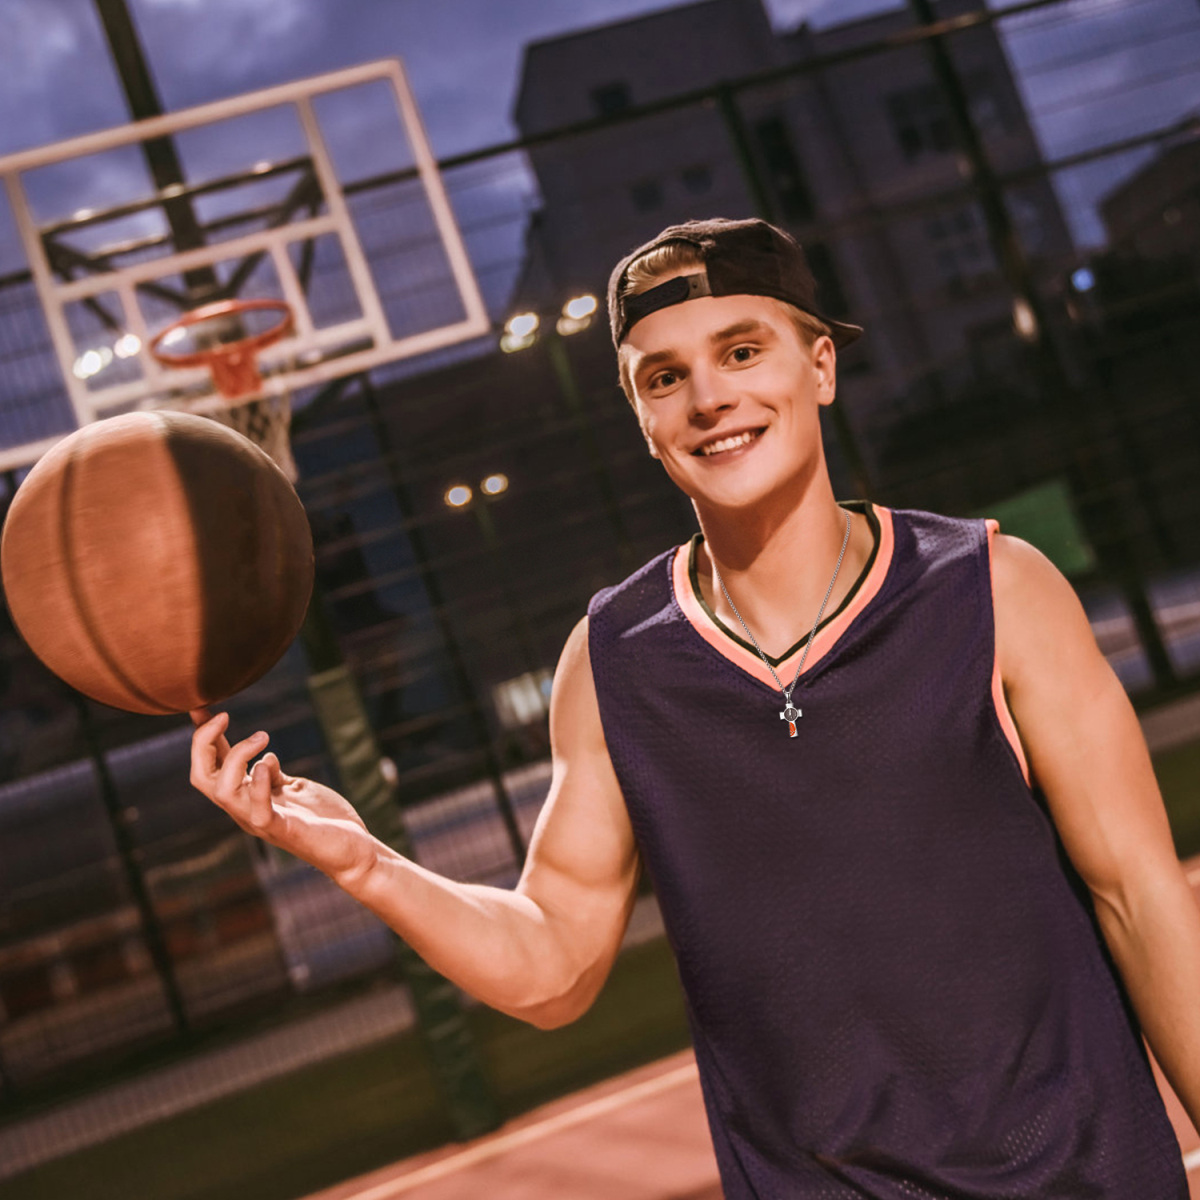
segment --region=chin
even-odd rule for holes
[[[746,481],[745,486],[727,486],[719,488],[707,488],[680,486],[694,504],[701,508],[734,511],[750,510],[768,500],[776,489],[765,487],[761,480]]]
[[[739,479],[724,480],[720,486],[701,486],[694,480],[676,482],[698,509],[719,510],[734,514],[741,514],[772,505],[782,499],[794,504],[805,489],[805,477],[792,471],[778,476],[768,476],[760,470],[754,470]]]

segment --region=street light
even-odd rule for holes
[[[556,324],[556,330],[561,335],[568,336],[586,329],[591,324],[598,307],[597,297],[590,294],[584,294],[566,301]]]
[[[591,294],[581,294],[569,299],[563,306],[555,324],[555,331],[562,336],[568,336],[582,331],[590,326],[599,307],[597,298]],[[513,315],[506,321],[499,345],[502,351],[509,353],[525,349],[533,345],[537,338],[541,320],[537,313],[529,311]]]
[[[500,347],[504,352],[509,353],[526,348],[535,342],[540,320],[537,314],[532,312],[524,312],[510,317],[504,326],[504,332],[500,340]]]
[[[518,602],[507,560],[503,553],[488,502],[473,502],[473,490],[463,483],[449,487],[445,493],[445,503],[452,508],[470,511],[474,516],[488,555],[491,560],[492,574],[499,584],[527,672],[536,674],[542,667],[535,640]],[[509,478],[502,473],[493,472],[480,481],[479,490],[486,497],[495,497],[505,492],[509,486]]]
[[[455,508],[462,508],[468,505],[473,498],[474,493],[470,486],[463,484],[457,484],[449,487],[444,494],[444,502],[447,506]],[[479,490],[487,496],[498,496],[507,490],[509,485],[508,477],[502,473],[492,473],[485,477],[479,484]]]
[[[603,505],[615,536],[622,563],[633,569],[633,548],[622,517],[615,487],[602,454],[589,410],[575,374],[565,338],[589,328],[599,311],[599,301],[594,294],[582,293],[571,297],[563,304],[552,331],[544,339],[546,353],[564,403],[578,431],[581,443],[599,487]],[[526,348],[534,344],[540,322],[536,313],[525,312],[511,317],[500,340],[500,348],[507,353]]]
[[[1039,337],[1039,330],[1037,318],[1032,307],[1024,296],[1017,296],[1013,303],[1013,327],[1018,337],[1029,343],[1035,343]]]
[[[112,350],[106,346],[95,349],[90,349],[81,354],[76,360],[73,366],[73,373],[79,380],[85,380],[97,374],[113,360]]]

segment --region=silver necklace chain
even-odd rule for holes
[[[846,512],[846,531],[835,568],[791,684],[784,686],[756,639],[734,604],[721,577],[714,557],[709,554],[713,572],[731,608],[784,696],[785,708],[780,714],[780,718],[788,721],[791,738],[797,736],[795,722],[801,715],[801,711],[791,703],[791,696],[797,684],[838,575],[848,543],[851,524],[850,513]]]

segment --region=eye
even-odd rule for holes
[[[757,355],[758,351],[756,347],[748,345],[741,345],[733,348],[730,353],[730,358],[737,363],[745,363],[750,361]]]
[[[678,382],[678,375],[673,371],[665,370],[659,372],[651,377],[647,385],[648,389],[653,390],[659,390],[672,387]]]

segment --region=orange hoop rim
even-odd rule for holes
[[[254,299],[217,301],[186,312],[152,338],[147,349],[164,366],[183,367],[209,364],[218,359],[262,350],[280,340],[293,330],[293,316],[291,308],[286,301],[278,299],[260,298]],[[214,318],[248,312],[272,310],[281,312],[281,319],[267,330],[228,342],[222,343],[200,350],[183,353],[164,352],[159,348],[162,341],[171,333]]]

